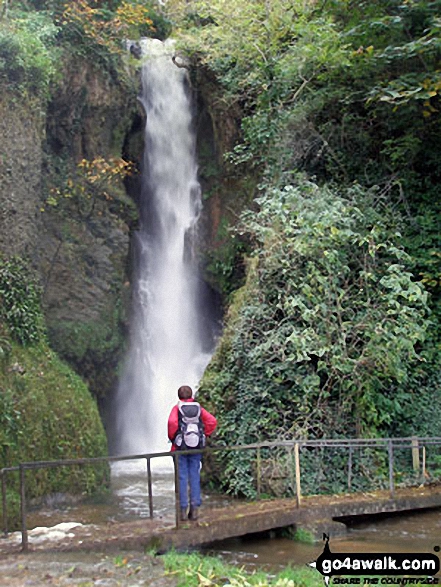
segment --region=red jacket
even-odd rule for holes
[[[178,405],[177,403],[172,409],[168,419],[168,436],[169,440],[173,442],[174,439],[178,431],[179,426]],[[201,406],[201,418],[204,425],[204,432],[207,437],[211,435],[214,431],[217,425],[217,419],[213,415],[203,408]],[[187,400],[181,400],[179,401],[191,402],[196,401],[192,398]],[[176,450],[176,446],[172,444],[172,451]]]

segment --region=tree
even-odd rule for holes
[[[97,157],[92,160],[84,159],[77,164],[75,171],[68,176],[62,188],[53,187],[50,194],[46,200],[46,204],[53,207],[59,206],[62,201],[72,201],[81,217],[87,218],[92,215],[99,200],[112,201],[117,193],[122,179],[133,173],[133,164],[120,158],[112,157],[108,159]]]

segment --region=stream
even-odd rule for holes
[[[124,462],[123,467],[112,464],[111,492],[104,498],[79,504],[55,505],[30,512],[29,527],[42,526],[52,526],[61,522],[75,521],[84,524],[97,524],[112,521],[128,521],[149,517],[146,470],[143,462]],[[412,514],[372,517],[358,522],[349,527],[346,536],[331,539],[331,549],[336,552],[433,552],[435,547],[441,545],[441,508]],[[289,564],[300,565],[306,564],[316,559],[323,549],[323,544],[309,544],[295,541],[272,532],[261,535],[255,535],[221,541],[199,549],[202,553],[221,556],[226,562],[252,568],[279,570]],[[152,470],[153,484],[154,518],[172,523],[174,519],[174,498],[173,475],[168,467],[157,467]],[[205,508],[226,507],[235,500],[230,497],[204,493],[201,519]]]
[[[333,552],[364,553],[390,553],[394,552],[413,553],[421,552],[434,553],[434,547],[441,544],[441,509],[411,514],[378,518],[373,517],[368,521],[355,524],[349,528],[346,537],[331,538],[330,545]],[[248,537],[221,542],[202,550],[208,554],[217,554],[230,563],[277,570],[289,564],[294,565],[306,564],[316,559],[323,552],[323,543],[311,545],[281,537],[272,537],[268,536]]]

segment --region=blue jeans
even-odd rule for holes
[[[187,508],[189,504],[188,497],[188,486],[190,489],[190,505],[194,507],[200,507],[201,503],[200,474],[201,453],[195,454],[179,455],[178,459],[179,475],[180,507]]]

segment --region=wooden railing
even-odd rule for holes
[[[293,477],[297,507],[301,507],[302,500],[301,453],[306,449],[347,449],[348,453],[346,471],[348,492],[352,491],[354,483],[354,459],[356,452],[360,453],[364,450],[386,451],[388,467],[388,489],[392,498],[395,492],[395,477],[397,473],[396,458],[398,451],[407,451],[414,475],[414,481],[419,484],[424,484],[429,475],[427,469],[427,448],[441,446],[441,437],[413,437],[400,438],[344,439],[311,439],[267,442],[227,447],[211,447],[198,450],[154,453],[134,455],[30,462],[21,463],[17,466],[0,469],[2,500],[2,518],[4,536],[8,535],[7,482],[9,474],[19,473],[21,532],[22,538],[21,542],[22,550],[26,552],[28,548],[28,531],[27,527],[28,507],[26,492],[26,472],[50,468],[93,465],[125,461],[146,460],[148,502],[150,519],[154,518],[154,506],[151,463],[153,459],[167,457],[173,460],[174,466],[175,513],[176,527],[180,526],[179,485],[179,464],[178,455],[200,452],[204,455],[214,455],[234,451],[255,451],[255,473],[256,499],[262,496],[262,484],[264,477],[262,470],[262,451],[274,451],[278,449],[284,449],[292,452],[294,456]],[[328,461],[328,466],[332,468],[332,463]]]

